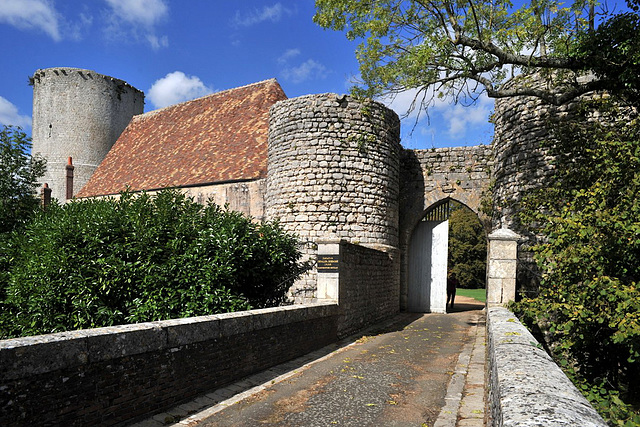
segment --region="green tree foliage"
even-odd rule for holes
[[[344,31],[349,39],[361,39],[357,53],[363,85],[356,91],[370,97],[397,93],[412,89],[420,90],[415,99],[415,107],[427,108],[439,95],[462,101],[473,99],[483,88],[490,97],[535,96],[558,106],[590,91],[618,87],[620,64],[637,66],[639,32],[638,19],[633,18],[637,10],[620,19],[614,8],[598,7],[596,0],[531,0],[516,8],[510,0],[469,1],[447,0],[386,0],[367,2],[352,0],[316,0],[315,22],[325,28]],[[523,85],[501,86],[513,74],[538,72],[546,70],[560,71],[546,74],[555,83],[545,88]],[[591,71],[595,64],[603,64],[596,72],[598,79],[577,79]],[[589,46],[601,46],[605,49],[592,50]],[[637,0],[630,0],[630,7],[637,5]],[[631,78],[638,79],[637,71]],[[614,39],[617,44],[607,44]]]
[[[596,77],[607,82],[606,89],[611,94],[631,100],[638,99],[640,92],[640,17],[636,13],[629,12],[613,16],[595,30],[581,34],[576,45],[569,56],[577,60],[589,64],[589,69],[594,73]]]
[[[53,207],[39,214],[5,245],[6,282],[7,290],[0,317],[0,335],[4,337],[47,333],[69,330],[210,314],[278,305],[286,301],[286,292],[304,268],[298,262],[300,256],[296,239],[271,222],[255,223],[240,213],[224,210],[213,204],[201,206],[179,192],[166,190],[156,196],[124,194],[117,200],[84,200]]]
[[[38,206],[39,201],[36,197],[37,182],[39,178],[43,176],[45,171],[45,160],[38,156],[30,156],[31,141],[21,129],[8,126],[4,126],[0,133],[0,236],[13,230],[25,222]]]
[[[449,242],[448,263],[450,267],[450,271],[455,273],[461,288],[485,288],[486,276],[486,240],[485,231],[483,226],[475,213],[463,205],[456,203],[452,203],[453,208],[449,220]]]
[[[640,123],[636,113],[627,109],[621,111],[603,100],[597,107],[590,102],[574,121],[565,120],[555,125],[558,183],[526,198],[522,215],[523,221],[545,236],[545,241],[533,247],[542,276],[539,298],[522,300],[515,308],[530,324],[541,326],[547,333],[554,354],[599,410],[614,425],[640,425],[640,412],[637,405],[634,414],[632,404],[638,405],[640,397],[640,290],[640,205],[637,198],[640,193]]]

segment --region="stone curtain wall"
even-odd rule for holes
[[[144,94],[124,81],[83,69],[61,67],[37,70],[32,78],[34,88],[33,103],[33,153],[40,153],[48,159],[47,171],[41,182],[47,182],[52,190],[52,196],[64,202],[66,198],[66,175],[65,168],[69,156],[73,157],[74,171],[74,193],[77,193],[88,180],[134,115],[142,114],[144,106]]]
[[[298,235],[303,241],[314,242],[323,239],[340,239],[364,245],[382,245],[396,248],[398,244],[399,151],[399,119],[393,111],[374,101],[358,101],[349,96],[325,94],[304,96],[278,102],[271,109],[270,120],[266,201],[266,218],[278,219],[285,229]],[[292,288],[292,298],[297,302],[309,301],[316,297],[316,272],[312,271]],[[315,249],[313,243],[307,245],[306,256],[315,259]]]
[[[407,302],[408,261],[407,256],[412,232],[428,210],[441,201],[450,198],[461,202],[478,214],[480,218],[488,227],[489,219],[479,211],[484,197],[490,202],[490,176],[493,163],[493,147],[486,145],[468,147],[438,148],[423,150],[405,150],[401,153],[400,184],[400,232],[399,239],[402,256],[401,265],[401,307],[406,310]]]
[[[421,220],[427,210],[434,204],[444,199],[451,198],[456,200],[478,213],[483,195],[489,188],[490,175],[493,162],[493,153],[492,148],[489,144],[469,147],[438,148],[423,150],[404,150],[401,156],[401,225],[416,223]]]
[[[342,241],[340,245],[339,278],[339,299],[340,317],[338,333],[341,337],[346,336],[370,325],[374,324],[399,312],[399,288],[397,284],[399,280],[399,252],[395,250],[387,252],[352,244]]]
[[[538,342],[510,311],[501,307],[488,308],[487,323],[489,386],[489,404],[491,412],[491,426],[561,426],[606,427],[606,423],[555,363]]]
[[[338,310],[336,303],[300,305],[190,318],[86,330],[0,341],[0,426],[49,425],[126,425],[195,398],[219,387],[327,345],[336,341]]]

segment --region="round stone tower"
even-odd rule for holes
[[[577,101],[560,106],[550,105],[535,97],[515,97],[511,98],[496,99],[493,118],[495,123],[493,145],[494,156],[493,183],[493,229],[504,227],[517,233],[522,237],[519,241],[517,279],[518,292],[533,296],[538,290],[539,274],[529,247],[542,237],[529,227],[523,227],[518,216],[523,198],[532,191],[546,188],[555,180],[555,157],[552,150],[554,139],[552,130],[554,121],[559,117],[569,117],[577,105]],[[547,90],[554,85],[546,78],[540,75],[519,75],[505,84],[506,88],[520,85]],[[579,99],[589,98],[588,94]]]
[[[73,68],[60,67],[37,70],[33,76],[33,124],[32,131],[33,147],[32,151],[40,154],[47,159],[47,171],[41,182],[48,183],[54,197],[63,202],[67,197],[67,165],[70,157],[73,162],[73,194],[77,193],[88,180],[134,115],[142,114],[144,106],[144,93],[123,81],[88,70]]]
[[[278,218],[285,229],[298,235],[304,241],[314,242],[339,239],[381,249],[398,247],[400,122],[396,113],[381,104],[373,101],[360,101],[351,97],[331,94],[305,96],[281,101],[272,107],[270,117],[267,186],[265,200],[267,218]],[[293,295],[299,300],[312,299],[314,277],[308,277],[309,288],[301,290],[305,285],[298,286],[299,295]],[[313,247],[308,250],[308,255],[312,255]]]

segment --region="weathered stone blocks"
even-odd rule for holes
[[[580,392],[566,376],[527,329],[521,324],[514,314],[502,307],[493,307],[488,309],[487,324],[489,377],[489,396],[492,421],[492,426],[570,426],[603,427],[607,425]]]
[[[74,174],[74,195],[86,183],[134,115],[143,113],[144,104],[144,94],[124,81],[100,74],[93,71],[75,68],[61,67],[37,70],[33,77],[34,94],[33,99],[33,153],[40,153],[47,158],[47,171],[41,182],[47,182],[52,190],[52,196],[62,201],[66,200],[66,167],[68,158],[72,156],[75,167]]]
[[[271,109],[269,135],[267,186],[265,201],[267,218],[278,218],[283,228],[300,236],[302,240],[315,242],[319,239],[341,239],[366,245],[398,246],[399,188],[399,119],[393,111],[376,102],[331,94],[305,96],[277,102]],[[309,301],[315,298],[315,271],[311,273],[294,287],[291,294],[297,302]],[[315,257],[314,247],[309,246],[306,251],[307,258]]]

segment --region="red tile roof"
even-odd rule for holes
[[[266,177],[267,161],[268,115],[271,105],[287,97],[276,80],[273,79],[212,94],[201,98],[146,113],[134,117],[85,186],[80,191],[76,197],[87,197],[112,194],[116,194],[128,187],[135,191],[209,184],[219,182],[256,179]]]

